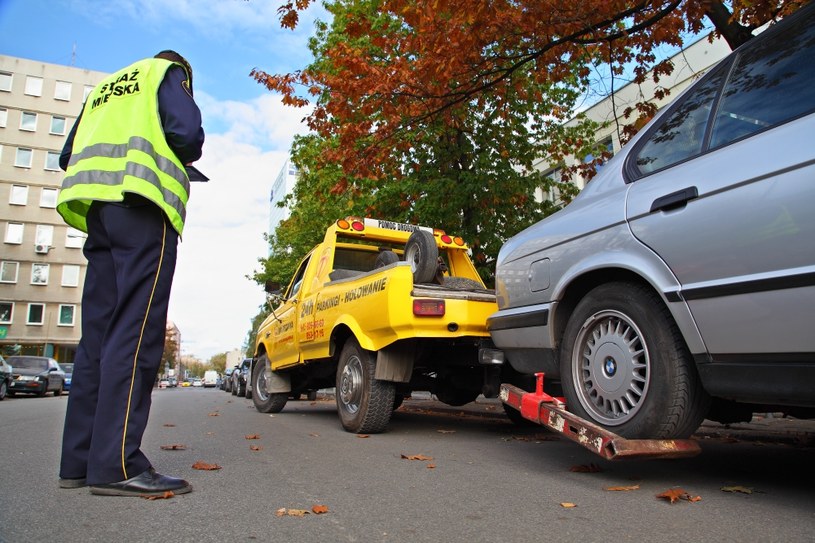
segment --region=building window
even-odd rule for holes
[[[14,244],[21,244],[23,239],[24,227],[23,223],[11,223],[11,222],[7,224],[5,239],[5,243]]]
[[[50,151],[46,151],[45,165],[44,169],[50,171],[56,171],[60,170],[59,162],[60,154],[56,152]]]
[[[31,284],[34,285],[47,285],[48,283],[50,268],[50,264],[36,263],[32,263]]]
[[[56,206],[58,195],[58,189],[54,188],[42,188],[40,203],[40,207],[47,208],[55,208]]]
[[[20,167],[27,168],[31,168],[33,153],[32,149],[24,148],[17,148],[15,159],[15,166]]]
[[[25,89],[24,94],[38,97],[42,95],[42,91],[43,79],[39,77],[31,76],[26,76]]]
[[[12,205],[27,205],[28,191],[30,187],[23,185],[12,185],[10,193],[10,198],[9,203]]]
[[[21,114],[20,126],[20,130],[27,131],[36,131],[37,123],[37,113],[23,111]]]
[[[27,325],[42,325],[44,322],[45,304],[39,303],[29,303],[28,306]]]
[[[52,116],[51,120],[51,124],[49,133],[55,135],[65,135],[66,125],[66,118],[58,116]]]
[[[66,248],[82,248],[87,235],[83,232],[77,229],[72,227],[67,228],[65,244]]]
[[[7,72],[0,72],[0,91],[10,92],[12,88],[12,74]]]
[[[16,283],[18,274],[19,264],[18,262],[8,261],[3,261],[0,265],[0,282],[5,283]]]
[[[53,237],[54,225],[37,225],[36,232],[35,240],[35,244],[40,245],[53,246]]]
[[[58,326],[74,326],[75,320],[75,315],[76,305],[59,305],[59,319]]]
[[[55,84],[55,89],[54,98],[57,100],[70,101],[71,97],[72,85],[70,82],[61,81],[57,80]]]
[[[62,280],[61,285],[65,287],[78,287],[79,285],[80,265],[67,265],[63,265],[62,276]]]
[[[88,95],[93,91],[94,87],[94,86],[85,85],[83,91],[83,102],[87,99]]]
[[[0,108],[0,128],[5,128],[7,124],[8,112],[9,111],[5,108]]]
[[[2,301],[0,304],[0,324],[12,324],[14,306],[13,302],[8,302]]]

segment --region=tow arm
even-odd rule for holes
[[[691,457],[700,453],[701,449],[696,441],[688,439],[627,439],[567,411],[564,398],[555,397],[543,392],[544,373],[536,373],[536,392],[528,392],[509,384],[502,384],[500,388],[500,400],[519,411],[523,417],[566,437],[608,460],[651,458],[678,458]]]

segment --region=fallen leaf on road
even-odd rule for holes
[[[162,426],[167,427],[174,427],[177,425],[170,423],[166,423]]]
[[[170,444],[168,445],[161,445],[160,448],[162,450],[185,450],[186,446],[182,444]]]
[[[593,463],[586,465],[576,465],[571,467],[570,470],[571,472],[586,473],[594,473],[603,472],[602,468],[597,465]]]
[[[427,467],[429,469],[435,469],[436,467],[436,465],[434,464],[428,464]]]
[[[261,446],[253,445],[251,447],[250,445],[250,450],[253,451],[258,451],[262,450],[262,448]]]
[[[216,464],[212,464],[201,461],[196,461],[192,466],[193,469],[200,470],[219,470],[223,468]]]
[[[678,488],[673,488],[675,489],[670,489],[656,496],[658,498],[669,500],[672,504],[679,500],[684,500],[692,502],[697,502],[701,500],[700,496],[691,497],[684,489]]]
[[[408,455],[402,454],[401,457],[403,459],[411,460],[426,461],[430,461],[434,459],[431,457],[420,454],[418,455]]]
[[[321,436],[317,433],[310,433],[309,436],[314,437],[319,437]]]
[[[641,487],[638,485],[631,485],[629,486],[620,486],[608,487],[604,490],[611,491],[628,491],[637,490]]]
[[[314,505],[312,508],[312,512],[316,514],[323,514],[328,512],[329,510],[327,506],[323,505]]]
[[[371,435],[363,434],[357,434],[357,436],[355,437],[362,438],[369,438],[370,436]]]
[[[219,413],[217,412],[211,412],[213,413],[209,413],[208,416],[213,417],[219,416]]]
[[[310,513],[309,511],[305,510],[298,509],[294,509],[280,508],[274,514],[279,517],[285,516],[289,516],[302,517]]]
[[[245,435],[245,439],[248,440],[255,440],[260,439],[260,436],[257,434],[248,434],[250,435]]]
[[[168,499],[173,498],[175,494],[171,491],[165,491],[163,494],[159,495],[146,496],[142,496],[143,499],[151,500]]]
[[[561,502],[560,505],[564,508],[573,508],[577,507],[577,505],[573,503],[569,502]]]
[[[754,489],[750,488],[741,486],[725,486],[720,489],[721,491],[735,493],[735,492],[747,494],[752,494]]]

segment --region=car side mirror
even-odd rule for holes
[[[268,294],[273,295],[281,295],[281,286],[279,282],[269,280],[265,282],[264,289]]]

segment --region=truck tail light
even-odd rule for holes
[[[445,313],[445,300],[429,299],[415,299],[413,302],[413,314],[416,316],[443,316]]]

